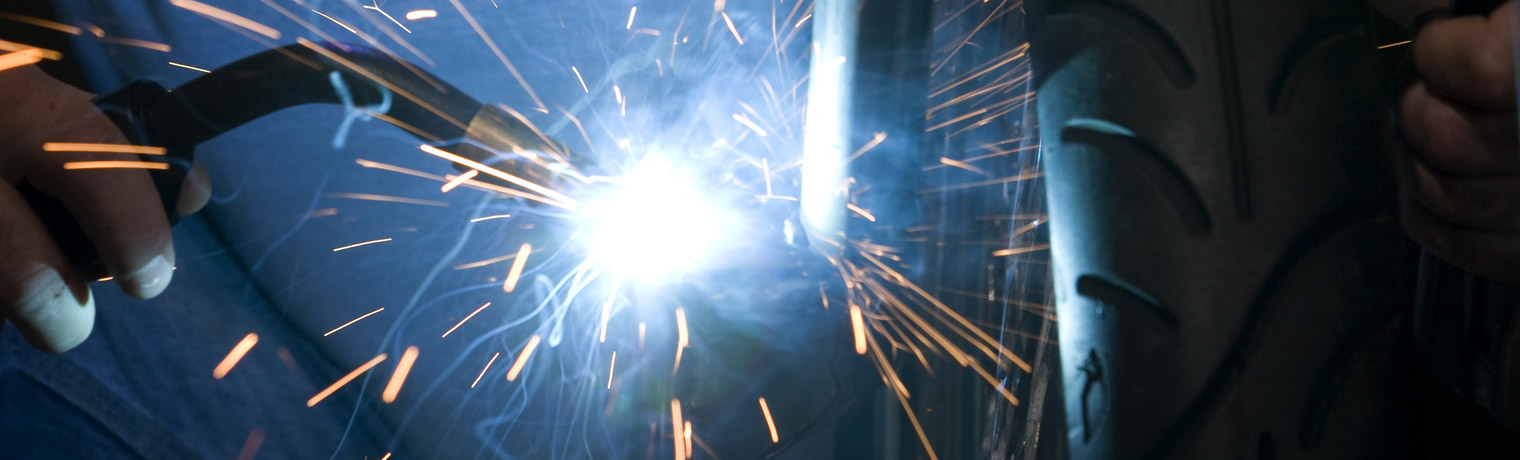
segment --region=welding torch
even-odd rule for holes
[[[142,161],[166,165],[149,171],[171,225],[178,221],[176,207],[182,183],[194,162],[196,146],[234,128],[282,109],[312,103],[341,104],[401,127],[426,144],[527,181],[548,186],[558,185],[565,170],[574,170],[579,162],[565,147],[532,128],[522,117],[502,107],[481,103],[460,90],[402,60],[363,46],[341,43],[302,43],[267,50],[227,64],[171,90],[151,81],[137,81],[95,100],[98,107],[110,118],[132,144],[164,148],[164,155],[140,155]],[[23,181],[17,188],[74,266],[93,279],[107,274],[96,247],[60,200]],[[483,174],[479,179],[507,188],[521,187]],[[472,168],[456,161],[454,166],[462,171]]]

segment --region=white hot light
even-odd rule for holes
[[[722,236],[723,217],[720,210],[707,199],[708,192],[701,189],[692,178],[673,166],[657,161],[645,161],[629,174],[609,181],[611,185],[599,196],[586,202],[585,215],[589,218],[586,241],[592,258],[605,261],[626,278],[649,279],[688,272],[701,266],[705,258]]]

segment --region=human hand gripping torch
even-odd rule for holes
[[[424,150],[452,161],[461,172],[480,169],[478,180],[494,184],[499,192],[565,206],[574,201],[556,189],[573,186],[565,178],[579,177],[584,160],[534,128],[511,110],[478,102],[461,91],[407,63],[361,46],[339,43],[315,43],[303,40],[298,44],[267,50],[229,64],[171,90],[149,81],[138,81],[96,100],[97,104],[134,144],[164,148],[164,155],[142,155],[141,160],[165,165],[160,169],[149,169],[171,224],[177,221],[176,207],[180,185],[193,163],[196,146],[234,128],[281,109],[312,103],[340,104],[365,110],[369,114],[406,130],[424,143]],[[97,250],[60,201],[23,182],[21,192],[73,264],[92,278],[106,275]]]

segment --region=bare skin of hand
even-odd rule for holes
[[[157,296],[169,285],[175,260],[170,229],[156,190],[145,170],[135,169],[64,170],[63,162],[100,160],[135,160],[131,155],[81,152],[43,152],[44,142],[129,143],[111,121],[92,104],[92,95],[55,80],[31,65],[0,71],[0,198],[0,317],[9,322],[37,349],[61,353],[85,341],[93,328],[95,305],[87,279],[69,262],[15,186],[23,181],[61,200],[100,251],[102,262],[124,292],[141,300]],[[209,178],[197,166],[186,180],[177,207],[182,216],[198,211],[209,198]]]
[[[1520,284],[1520,130],[1517,126],[1516,92],[1513,53],[1515,2],[1507,2],[1488,17],[1468,16],[1435,20],[1421,29],[1414,40],[1412,54],[1418,81],[1403,93],[1399,105],[1402,132],[1411,149],[1399,156],[1402,210],[1406,231],[1428,251],[1473,274],[1504,282]]]

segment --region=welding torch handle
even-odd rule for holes
[[[224,65],[171,91],[156,83],[140,80],[94,101],[134,145],[164,147],[165,155],[141,155],[141,161],[166,164],[166,168],[149,170],[170,225],[178,223],[177,204],[182,183],[194,163],[195,146],[250,121],[285,108],[312,103],[345,104],[359,108],[389,102],[381,111],[387,120],[426,142],[438,142],[464,137],[471,119],[484,105],[455,88],[402,61],[366,47],[349,44],[304,42],[254,54]],[[91,280],[108,275],[96,248],[69,210],[57,199],[24,180],[16,187],[71,263]]]

